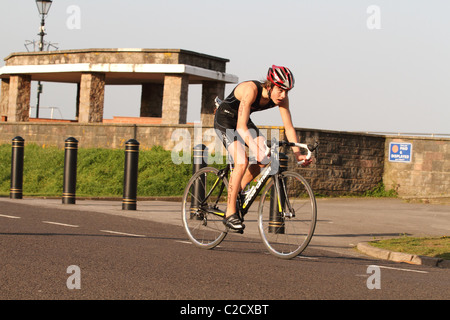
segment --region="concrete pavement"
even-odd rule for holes
[[[439,236],[450,235],[450,205],[407,203],[399,199],[348,198],[340,199],[317,199],[318,209],[318,219],[315,234],[309,246],[316,248],[336,252],[341,254],[357,256],[363,253],[379,258],[397,261],[430,265],[435,262],[426,259],[422,259],[391,254],[374,249],[366,244],[368,241],[396,237],[403,235],[420,237],[425,236]],[[0,197],[0,204],[4,201],[12,201],[26,205],[54,208],[62,210],[77,210],[104,213],[154,221],[156,222],[181,226],[181,203],[173,201],[138,201],[138,207],[136,211],[130,211],[122,210],[122,201],[100,200],[87,200],[77,199],[76,205],[63,205],[60,199],[25,198],[21,200],[14,200]],[[256,222],[257,202],[246,217],[246,228],[244,236],[249,237],[259,237]],[[441,264],[439,266],[444,267],[449,265]],[[360,251],[355,250],[356,246]]]

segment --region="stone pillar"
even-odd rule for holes
[[[162,112],[162,124],[185,124],[187,117],[187,112],[189,80],[189,76],[185,74],[180,75],[176,74],[166,74],[164,82],[163,103]]]
[[[225,89],[225,82],[209,81],[204,81],[202,85],[202,91],[201,114],[201,121],[203,126],[213,126],[214,122],[214,117],[215,105],[214,100],[217,96],[221,99],[225,98],[224,97]]]
[[[11,75],[9,84],[8,109],[8,113],[7,118],[8,122],[25,122],[29,121],[30,102],[31,84],[31,75]]]
[[[162,109],[164,88],[164,84],[148,83],[142,84],[141,102],[140,117],[157,117],[162,118]]]
[[[105,84],[105,74],[101,73],[83,73],[81,76],[80,90],[79,113],[79,123],[101,123],[103,120],[104,96]]]
[[[0,104],[0,122],[4,122],[7,121],[8,112],[9,96],[9,86],[10,80],[8,79],[1,79],[1,86],[0,91],[1,89]]]

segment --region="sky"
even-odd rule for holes
[[[46,21],[46,39],[62,50],[97,48],[173,48],[189,50],[229,59],[226,72],[238,76],[240,81],[264,79],[271,64],[288,66],[295,75],[296,86],[289,94],[291,113],[295,127],[344,131],[419,133],[430,134],[450,134],[450,0],[257,0],[166,0],[162,1],[136,0],[121,1],[115,0],[54,0]],[[3,59],[13,52],[26,52],[25,40],[38,40],[40,18],[34,0],[9,0],[7,6],[3,5],[0,22],[0,55]],[[114,116],[139,116],[141,87],[137,86],[106,86],[104,118],[110,119]],[[76,84],[57,84],[45,82],[40,107],[57,107],[53,117],[75,118]],[[189,89],[188,122],[200,121],[201,85],[190,85]],[[283,125],[277,109],[252,114],[253,121],[258,125]],[[36,83],[32,83],[31,105],[36,106]],[[41,117],[50,116],[50,110],[40,109]],[[227,85],[225,95],[230,93],[235,85]]]

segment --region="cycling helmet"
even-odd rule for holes
[[[285,90],[289,90],[293,88],[295,83],[295,81],[294,77],[292,73],[288,68],[280,66],[277,66],[273,65],[268,71],[267,79],[273,83],[275,85]]]

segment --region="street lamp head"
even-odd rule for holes
[[[49,11],[52,4],[52,0],[36,0],[36,3],[39,13],[44,16],[48,14]]]

